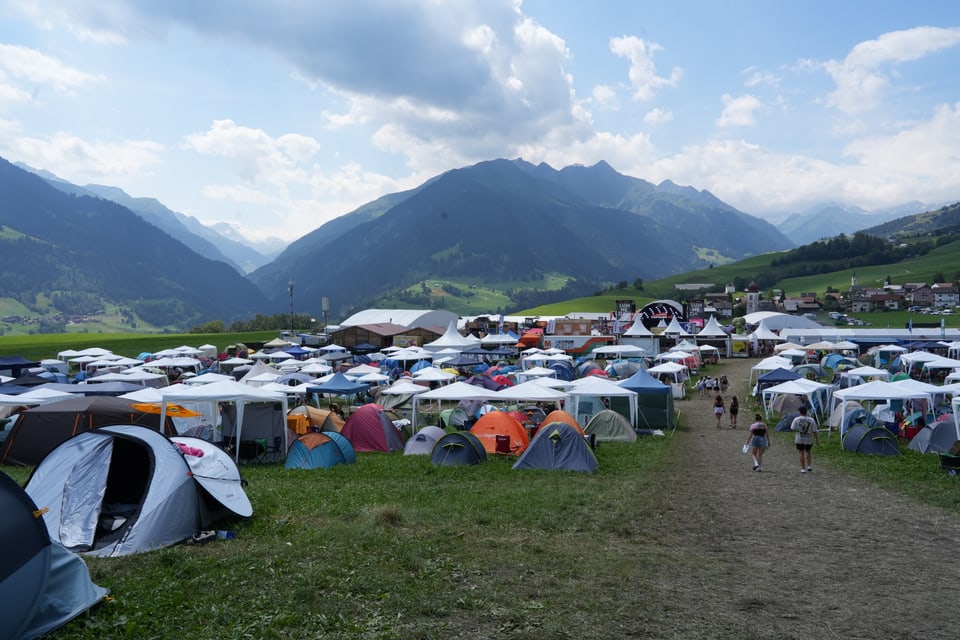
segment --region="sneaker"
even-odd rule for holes
[[[755,464],[753,466],[753,471],[758,471],[759,469],[759,465]]]
[[[755,468],[756,472],[761,472],[762,470],[760,466],[758,465],[756,469]]]
[[[808,466],[805,471],[809,473],[812,472],[812,466]]]
[[[807,473],[807,469],[801,469],[800,472],[801,474],[805,474]]]

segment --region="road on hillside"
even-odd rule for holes
[[[960,515],[931,507],[825,466],[813,451],[813,473],[801,474],[792,438],[775,437],[760,473],[752,471],[751,459],[740,450],[753,414],[745,400],[752,359],[731,359],[710,373],[724,372],[732,384],[725,397],[739,395],[741,406],[738,429],[716,429],[711,399],[694,397],[676,404],[684,415],[670,454],[669,485],[658,491],[658,517],[652,527],[671,559],[655,580],[674,606],[663,608],[659,618],[648,620],[650,637],[691,638],[792,638],[815,640],[826,638],[953,638],[958,635],[957,606],[960,593]]]

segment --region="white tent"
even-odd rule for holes
[[[457,349],[461,351],[480,345],[480,341],[475,339],[462,336],[457,330],[456,324],[456,320],[452,320],[449,324],[445,333],[435,340],[424,345],[425,349],[434,352],[449,348]]]
[[[836,412],[842,412],[847,401],[869,401],[875,403],[891,403],[891,401],[921,400],[926,402],[928,407],[932,407],[932,396],[929,392],[921,390],[912,390],[896,383],[880,381],[875,381],[845,389],[834,391],[831,403],[831,423],[841,424],[841,435],[847,430],[842,420],[836,418]]]
[[[801,396],[807,398],[809,404],[813,411],[813,415],[820,423],[825,417],[824,413],[830,405],[832,386],[827,384],[801,378],[781,383],[767,388],[761,393],[765,412],[769,416],[772,409],[775,409],[779,398],[786,396]]]
[[[565,400],[568,396],[565,392],[538,384],[531,380],[496,392],[496,400],[508,402],[517,401],[540,402],[553,402],[558,403]]]
[[[637,393],[602,377],[590,376],[575,381],[573,386],[566,392],[569,398],[566,410],[569,414],[575,416],[580,424],[586,424],[593,415],[606,408],[602,402],[603,398],[623,397],[628,399],[629,407],[629,420],[634,426],[637,422]]]
[[[619,357],[641,357],[646,354],[646,350],[638,346],[630,344],[619,344],[615,345],[606,345],[593,349],[593,354],[607,355],[611,355]]]
[[[435,401],[492,400],[497,398],[497,392],[478,386],[459,381],[413,396],[413,427],[415,431],[417,427],[418,404],[422,401]]]
[[[752,367],[749,380],[749,387],[753,387],[756,383],[761,374],[780,368],[789,370],[793,370],[793,363],[788,359],[777,356],[772,356],[764,359]]]
[[[677,338],[685,338],[692,337],[692,334],[683,329],[676,317],[672,317],[670,323],[665,328],[663,332],[665,336]]]
[[[253,403],[280,403],[284,419],[283,428],[279,436],[272,427],[269,435],[282,438],[284,455],[289,445],[285,422],[288,406],[286,393],[267,391],[252,386],[233,381],[221,381],[204,385],[196,386],[177,385],[163,389],[162,394],[160,422],[162,425],[166,415],[167,405],[171,403],[187,403],[194,405],[206,403],[210,409],[203,413],[208,416],[216,416],[220,415],[219,404],[232,403],[236,408],[235,441],[240,444],[244,436],[245,405]],[[235,447],[235,459],[239,460],[240,447]],[[222,439],[222,431],[218,427],[217,433]]]
[[[841,379],[846,378],[850,380],[846,386],[855,386],[876,379],[889,382],[891,375],[888,370],[869,366],[862,366],[840,372]]]
[[[755,330],[749,335],[750,339],[760,341],[771,341],[784,342],[786,340],[769,328],[765,320],[761,320]]]

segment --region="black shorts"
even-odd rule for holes
[[[796,443],[796,449],[799,451],[810,451],[812,448],[812,443]]]

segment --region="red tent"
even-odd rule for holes
[[[381,451],[388,452],[404,449],[403,436],[380,405],[372,403],[359,407],[345,422],[340,432],[353,445],[355,452]]]

